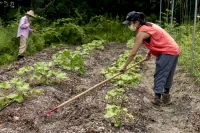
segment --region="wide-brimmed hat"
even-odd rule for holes
[[[30,11],[26,12],[26,16],[27,15],[34,17],[34,13],[31,9]]]

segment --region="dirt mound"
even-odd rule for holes
[[[154,62],[154,58],[147,62],[141,66],[141,73],[144,77],[139,85],[129,88],[127,92],[126,92],[129,97],[129,102],[127,103],[127,107],[130,113],[134,116],[134,120],[126,122],[121,128],[114,128],[103,116],[105,112],[105,104],[104,97],[108,90],[113,89],[113,85],[108,82],[90,93],[86,96],[81,97],[74,102],[67,106],[65,106],[52,113],[50,117],[46,117],[46,112],[65,101],[91,87],[106,79],[100,74],[100,70],[109,66],[117,59],[119,55],[123,53],[126,48],[124,44],[118,44],[112,43],[105,45],[105,50],[96,50],[85,60],[86,64],[86,75],[79,75],[72,72],[68,72],[68,78],[64,83],[51,86],[37,86],[37,88],[42,88],[45,90],[45,94],[25,100],[23,103],[14,103],[4,109],[0,113],[0,132],[3,133],[82,133],[141,133],[149,132],[147,133],[179,133],[196,132],[199,127],[200,116],[199,111],[200,104],[198,95],[199,87],[178,68],[175,78],[175,83],[172,92],[173,104],[167,107],[163,108],[163,111],[156,111],[145,107],[142,100],[143,96],[150,95],[152,94],[153,78],[154,68],[155,70]],[[67,48],[72,50],[75,47],[67,46],[56,49],[47,49],[33,56],[27,57],[24,60],[11,64],[9,68],[3,67],[0,70],[1,75],[0,80],[3,81],[7,80],[13,76],[13,71],[25,65],[32,65],[36,61],[50,60],[51,56],[57,51]],[[143,53],[146,50],[141,49]],[[193,91],[191,96],[191,90]]]

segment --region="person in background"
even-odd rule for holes
[[[120,72],[124,73],[126,69],[129,64],[134,58],[138,51],[139,48],[142,44],[146,44],[145,45],[149,50],[145,58],[147,60],[151,59],[151,55],[157,56],[156,57],[156,68],[154,76],[154,91],[155,95],[153,99],[149,99],[145,97],[143,99],[146,105],[147,104],[151,106],[149,107],[158,107],[162,104],[169,104],[170,102],[170,95],[169,93],[172,86],[173,78],[178,59],[179,53],[180,55],[180,50],[178,45],[174,40],[164,29],[157,25],[153,23],[149,22],[147,22],[145,14],[141,12],[137,12],[133,11],[128,13],[126,20],[122,23],[128,25],[129,29],[133,31],[137,31],[137,32],[134,44],[132,49],[123,67],[120,71]]]
[[[23,58],[27,48],[28,42],[27,44],[28,35],[29,37],[29,32],[34,32],[35,30],[30,28],[31,23],[31,19],[34,18],[34,12],[31,10],[25,13],[25,17],[24,15],[20,20],[20,24],[19,22],[17,37],[21,38],[20,39],[20,44],[19,48],[18,57],[17,59],[19,60]]]

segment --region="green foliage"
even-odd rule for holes
[[[5,27],[4,27],[2,23],[0,21],[0,35],[1,33],[0,40],[0,50],[1,54],[0,59],[0,65],[5,64],[5,63],[13,61],[15,57],[12,55],[15,55],[16,49],[15,39],[12,39],[16,37],[16,34],[17,24],[14,22],[10,24]]]
[[[9,81],[5,82],[1,82],[0,85],[0,109],[1,109],[6,106],[7,106],[13,102],[23,102],[25,98],[32,96],[33,96],[43,93],[43,90],[37,90],[30,88],[29,84],[25,82],[20,78],[14,78]]]
[[[121,75],[120,75],[112,80],[112,81],[116,86],[120,86],[123,87],[129,85],[135,85],[140,82],[140,81],[142,77],[138,72],[139,71],[138,66],[136,66],[129,70],[125,73]],[[117,60],[111,65],[113,66],[102,70],[101,72],[105,75],[106,78],[110,78],[115,75],[115,74],[119,72],[119,69],[121,69],[125,63],[126,59],[127,59],[130,52],[130,50],[126,50],[123,55],[122,53]],[[136,55],[133,61],[134,62],[131,62],[129,66],[133,65],[134,63],[139,61],[143,58],[142,55],[138,55],[140,54]],[[127,45],[128,48],[131,49],[135,38],[132,38],[128,40]]]
[[[106,42],[124,42],[134,34],[125,26],[121,24],[122,20],[119,20],[119,17],[113,18],[107,18],[102,16],[98,16],[91,18],[90,22],[84,25],[78,25],[82,19],[79,13],[77,10],[76,14],[79,14],[79,18],[65,18],[59,19],[54,22],[50,25],[48,23],[46,19],[40,16],[36,16],[36,18],[32,20],[32,25],[36,31],[36,32],[30,34],[28,40],[28,45],[26,55],[30,55],[47,47],[52,46],[58,46],[58,44],[66,44],[81,45],[86,44],[91,42],[92,44],[84,49],[91,49],[88,47],[94,47],[95,43],[99,43],[99,47],[103,47],[100,43],[103,39]],[[19,16],[18,20],[15,20],[5,27],[0,23],[0,31],[1,35],[0,40],[1,40],[0,45],[0,52],[3,54],[0,57],[0,64],[5,64],[12,61],[16,59],[19,47],[19,39],[16,38],[17,31],[19,20],[22,16],[17,15]]]
[[[198,46],[200,41],[199,38],[200,35],[199,28],[196,29],[195,39],[194,46],[195,44],[194,51],[194,57],[192,57],[192,48],[193,30],[193,26],[187,25],[180,25],[180,26],[174,21],[173,20],[173,25],[169,25],[169,21],[168,18],[169,14],[164,14],[165,16],[165,23],[163,24],[165,28],[165,30],[169,32],[174,39],[175,39],[179,46],[181,50],[181,54],[179,56],[179,65],[183,68],[188,72],[190,72],[193,67],[193,71],[192,76],[193,74],[198,82],[200,81],[199,75],[200,76],[200,67],[199,61],[200,55],[199,53],[200,49]],[[198,21],[196,26],[199,27],[200,23]],[[192,61],[194,61],[194,63],[192,67],[191,66]],[[171,12],[169,11],[168,11],[169,13]]]
[[[71,22],[75,22],[75,19],[69,18],[62,18],[64,19],[59,19],[50,26],[44,29],[42,33],[43,33],[44,39],[45,40],[45,44],[51,45],[53,43],[59,43],[76,44],[80,44],[84,43],[85,35],[85,33],[82,27]]]
[[[71,51],[66,49],[57,53],[52,56],[53,60],[55,63],[56,64],[67,70],[70,70],[77,71],[81,74],[84,74],[85,72],[83,57],[89,56],[92,51],[92,50],[97,49],[103,50],[104,48],[104,46],[105,40],[94,40],[90,43],[84,44],[76,48],[76,51],[72,52]]]
[[[142,77],[139,73],[138,75],[138,66],[136,66],[126,72],[122,75],[120,75],[114,79],[112,80],[112,84],[113,83],[117,86],[121,86],[123,87],[129,85],[135,85],[139,83]],[[113,63],[112,67],[107,68],[102,70],[101,72],[107,77],[105,78],[109,78],[113,76],[120,71],[118,70],[121,69],[123,66],[129,54],[129,51],[125,51],[125,53],[119,56],[119,58]],[[142,59],[142,56],[140,55],[136,55],[136,56],[133,62],[131,62],[129,66],[133,65],[135,61],[136,62],[137,62]]]
[[[9,54],[5,53],[2,55],[0,55],[0,60],[1,58],[0,64],[5,64],[14,60],[15,60],[15,57]]]
[[[171,25],[170,15],[171,17],[171,11],[167,9],[166,8],[166,13],[162,13],[163,19],[164,19],[162,25],[161,25],[169,34],[170,32],[170,35],[174,38],[176,38],[176,31],[177,31],[179,27],[177,21],[176,23],[176,18],[173,18],[172,23]]]
[[[181,50],[181,53],[179,59],[179,64],[184,68],[185,68],[186,71],[190,72],[192,68],[191,67],[192,60],[193,62],[194,63],[192,67],[193,67],[193,71],[192,75],[196,78],[196,81],[200,82],[200,66],[199,68],[200,64],[199,62],[200,56],[200,52],[199,54],[200,48],[198,46],[200,41],[199,37],[200,33],[199,31],[197,31],[194,44],[192,44],[192,34],[188,35],[187,34],[183,34],[186,27],[183,27],[182,25],[183,32],[181,32],[181,38],[177,38],[178,42],[179,42]],[[194,57],[192,57],[192,45],[195,45],[194,49],[193,53],[194,51]]]
[[[133,67],[133,70],[130,71],[130,70],[124,74],[119,76],[112,80],[112,84],[113,83],[117,86],[121,86],[123,87],[127,85],[132,85],[130,86],[138,84],[141,79],[141,75],[140,75],[136,73],[137,71],[135,67],[135,71]],[[118,71],[119,73],[119,68],[115,67],[112,67],[108,68],[102,71],[103,74],[105,74],[106,78],[110,78],[116,74]]]
[[[60,29],[61,37],[62,41],[67,43],[70,44],[83,44],[84,42],[85,36],[86,36],[84,31],[83,28],[75,24],[70,23],[68,24],[64,24],[62,28]]]
[[[49,46],[53,43],[61,43],[61,38],[60,40],[61,35],[59,31],[58,33],[59,29],[60,28],[48,27],[44,29],[43,34],[45,42],[45,44],[48,44]]]
[[[54,62],[58,65],[62,66],[62,68],[69,70],[79,71],[80,74],[84,74],[85,73],[84,62],[80,54],[76,53],[74,53],[66,49],[57,53],[52,56]]]
[[[156,22],[157,19],[158,21],[158,16],[156,12],[156,14],[152,13],[148,16],[146,16],[148,21],[151,22]]]
[[[50,25],[49,21],[45,18],[41,16],[40,16],[37,14],[36,13],[34,19],[31,20],[31,24],[35,30],[36,28],[38,33],[38,30],[40,32],[44,29],[42,28],[48,27]]]
[[[6,64],[10,62],[15,60],[18,52],[19,46],[19,38],[16,38],[17,34],[18,25],[19,21],[22,16],[19,15],[19,12],[17,12],[16,16],[17,20],[10,21],[9,24],[8,23],[5,27],[0,21],[0,35],[1,33],[0,40],[0,50],[1,54],[0,59],[0,65]],[[45,47],[44,42],[44,38],[41,33],[35,32],[31,34],[30,35],[28,41],[28,46],[27,53],[25,54],[29,55],[32,53],[34,53],[41,50]]]
[[[112,14],[109,16],[114,16],[119,15],[120,18],[125,16],[130,9],[140,9],[148,15],[148,16],[152,14],[158,14],[159,2],[160,1],[153,0],[139,1],[135,1],[129,0],[123,1],[115,0],[117,1],[109,0],[72,0],[74,1],[66,0],[32,0],[31,3],[31,7],[36,13],[37,14],[44,16],[52,21],[53,20],[65,17],[77,17],[83,23],[88,22],[89,18],[95,16],[95,15],[99,15]]]
[[[90,55],[91,52],[95,49],[103,50],[104,48],[104,43],[107,41],[103,40],[94,40],[90,43],[84,44],[76,48],[76,49],[75,53],[81,54],[81,56],[85,57]]]
[[[87,35],[90,35],[90,38],[95,39],[100,39],[107,40],[109,42],[126,42],[128,39],[129,38],[134,35],[126,26],[121,23],[123,21],[118,19],[120,18],[117,15],[116,18],[109,18],[109,19],[105,17],[101,16],[96,16],[91,18],[90,23],[87,24],[85,28],[85,31]]]
[[[67,78],[66,73],[65,73],[59,70],[53,69],[50,68],[55,64],[52,62],[35,62],[33,67],[31,66],[24,66],[18,70],[17,71],[16,73],[21,77],[31,84],[49,84],[58,82],[58,83],[62,81]]]
[[[133,37],[127,41],[127,48],[132,49],[133,48],[134,40],[135,42],[135,37]]]
[[[44,37],[40,34],[36,32],[35,33],[31,33],[29,39],[28,38],[28,43],[27,52],[24,54],[28,55],[32,55],[32,54],[42,50],[46,47],[45,44]]]
[[[123,87],[118,89],[113,89],[107,92],[105,99],[106,99],[108,104],[106,106],[106,113],[103,117],[111,119],[115,127],[120,127],[125,120],[128,119],[132,119],[133,117],[130,113],[129,115],[127,108],[123,108],[124,102],[128,102],[128,98],[126,94],[125,96],[125,90],[122,88],[128,85],[130,85],[132,86],[140,82],[141,76],[142,75],[138,74],[138,67],[134,67],[125,73],[114,78],[112,81],[116,86],[118,86]],[[123,53],[125,54],[121,54],[117,60],[113,63],[112,67],[107,68],[102,70],[102,73],[107,77],[105,78],[110,78],[114,76],[115,74],[119,72],[119,70],[124,64],[129,54],[129,50],[128,50]],[[132,38],[127,42],[127,46],[130,50],[132,48],[131,44],[133,44],[134,40],[134,38]],[[137,62],[142,59],[142,57],[141,55],[137,55],[133,60]],[[132,64],[134,63],[129,63]]]
[[[120,89],[113,89],[107,92],[106,96],[105,97],[105,98],[109,104],[106,104],[106,114],[103,116],[106,118],[110,118],[112,121],[115,127],[119,127],[122,123],[123,122],[127,119],[133,118],[134,117],[130,114],[128,112],[127,108],[122,107],[124,102],[128,101],[128,98],[126,94],[125,96],[125,90],[122,88],[118,88]]]
[[[54,22],[52,24],[53,27],[59,27],[64,25],[65,24],[73,23],[76,24],[76,19],[72,18],[60,18],[62,19],[58,19]]]
[[[123,120],[129,119],[134,117],[130,114],[128,112],[127,108],[124,108],[120,106],[107,104],[106,107],[106,111],[107,111],[105,115],[103,116],[106,118],[111,118],[113,123],[115,127],[120,127],[122,123],[122,119]]]
[[[120,89],[113,89],[107,92],[106,97],[105,95],[105,99],[109,102],[107,103],[111,103],[119,106],[120,105],[125,101],[129,100],[128,99],[128,98],[125,94],[125,90],[122,88],[118,88]]]

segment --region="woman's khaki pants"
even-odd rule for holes
[[[23,36],[21,34],[20,39],[20,44],[19,51],[18,55],[24,55],[25,51],[26,53],[27,45],[27,39]]]

